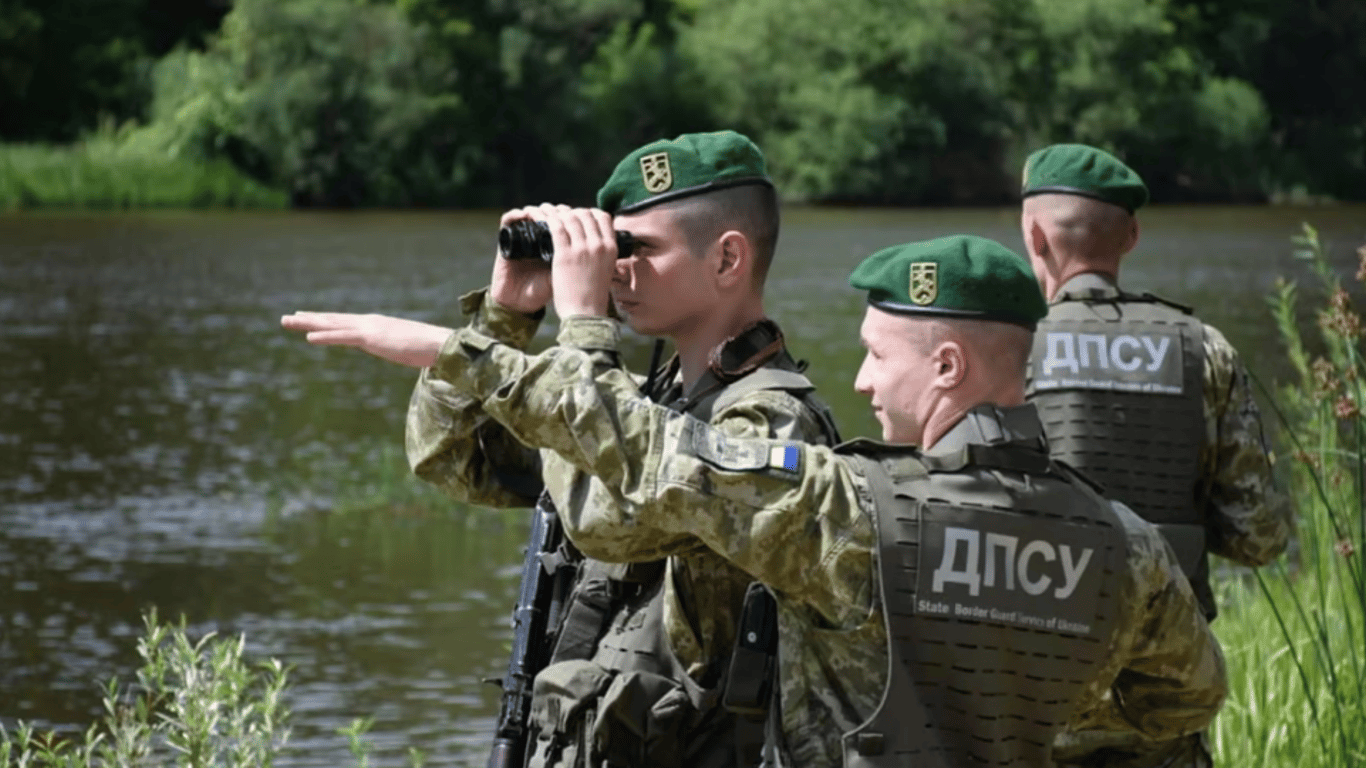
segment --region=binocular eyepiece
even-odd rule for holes
[[[549,262],[553,259],[554,247],[549,227],[545,222],[535,221],[519,221],[500,229],[498,239],[499,252],[502,257],[509,259],[539,259]],[[634,239],[631,233],[626,231],[615,231],[619,259],[631,256],[634,249]]]

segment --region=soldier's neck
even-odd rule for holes
[[[705,318],[689,332],[675,336],[674,341],[679,359],[684,393],[688,392],[707,370],[711,353],[717,346],[738,335],[749,326],[765,318],[762,301],[757,299],[732,308],[718,308],[717,312]]]
[[[944,400],[942,406],[934,411],[925,423],[923,438],[920,444],[925,451],[933,448],[943,436],[950,432],[969,412],[981,405],[993,405],[1000,408],[1011,408],[1024,403],[1023,380],[1016,381],[1006,374],[982,387],[976,388],[976,392],[966,392]]]
[[[1119,265],[1118,259],[1105,261],[1079,258],[1070,258],[1063,261],[1056,275],[1050,275],[1047,300],[1052,301],[1063,287],[1075,277],[1085,274],[1097,274],[1116,284],[1118,280]]]

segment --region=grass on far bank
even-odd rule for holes
[[[288,204],[287,196],[242,174],[223,159],[207,162],[171,157],[163,153],[131,150],[107,138],[95,138],[68,146],[29,144],[0,144],[0,211],[44,208],[115,209],[144,208],[285,208]]]

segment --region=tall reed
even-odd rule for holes
[[[1280,470],[1298,509],[1297,547],[1285,558],[1247,580],[1231,580],[1221,585],[1224,610],[1214,627],[1223,644],[1229,665],[1231,695],[1211,730],[1217,761],[1224,765],[1311,768],[1366,765],[1366,581],[1361,552],[1366,539],[1366,468],[1363,458],[1366,365],[1361,352],[1362,322],[1348,291],[1329,263],[1317,232],[1307,224],[1295,239],[1295,257],[1307,263],[1326,299],[1313,313],[1317,333],[1307,339],[1299,324],[1299,286],[1281,279],[1268,301],[1294,374],[1292,381],[1267,394],[1281,427],[1281,444],[1289,451]],[[1366,281],[1366,247],[1361,248],[1357,281]]]

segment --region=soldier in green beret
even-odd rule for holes
[[[1275,488],[1258,412],[1247,372],[1222,333],[1193,316],[1190,309],[1151,295],[1126,292],[1117,285],[1121,259],[1135,247],[1140,232],[1135,213],[1149,198],[1141,177],[1112,154],[1083,144],[1058,144],[1033,152],[1024,166],[1022,228],[1027,253],[1051,306],[1036,335],[1028,376],[1028,397],[1038,408],[1054,456],[1098,479],[1110,497],[1120,500],[1158,527],[1169,541],[1210,621],[1217,614],[1209,581],[1209,552],[1248,566],[1265,565],[1285,550],[1292,524],[1289,500]],[[1212,764],[1203,735],[1157,745],[1131,732],[1117,734],[1084,727],[1084,718],[1060,745],[1059,756],[1078,765],[1202,767]]]
[[[1186,581],[1157,531],[1120,504],[1105,501],[1079,476],[1049,458],[1035,410],[1024,402],[1024,369],[1033,329],[1047,309],[1025,260],[993,241],[962,235],[889,248],[869,256],[849,278],[870,302],[859,334],[867,352],[854,387],[869,397],[882,427],[883,441],[856,440],[834,449],[778,439],[740,438],[642,397],[635,381],[616,365],[617,323],[605,315],[607,296],[602,277],[615,269],[606,225],[593,232],[568,233],[553,262],[554,304],[563,321],[559,345],[533,357],[470,326],[447,337],[427,376],[446,385],[446,394],[475,400],[518,439],[596,477],[618,503],[582,509],[564,520],[573,539],[590,556],[629,563],[699,543],[766,584],[777,597],[780,642],[777,717],[772,732],[783,766],[875,766],[1052,765],[1052,740],[1075,711],[1164,740],[1197,731],[1213,717],[1225,694],[1223,658]],[[378,354],[407,344],[397,336],[370,342]]]
[[[721,434],[832,444],[839,441],[831,414],[785,346],[782,332],[763,312],[763,285],[775,252],[779,226],[778,201],[759,147],[737,132],[721,131],[652,142],[626,155],[599,191],[595,210],[545,204],[506,212],[501,226],[532,219],[547,224],[554,244],[554,264],[573,259],[577,247],[605,255],[590,284],[558,283],[546,262],[495,258],[491,286],[460,299],[471,332],[523,350],[536,332],[552,293],[561,304],[589,292],[595,315],[607,315],[609,302],[635,332],[670,339],[678,354],[652,376],[646,398],[709,423]],[[756,616],[768,594],[750,589],[753,577],[695,540],[675,539],[592,560],[567,553],[580,570],[550,662],[534,681],[530,766],[633,765],[725,767],[756,764],[763,739],[766,678],[761,667],[776,647],[746,649],[759,669],[737,668],[732,682],[730,661],[747,595]],[[411,399],[407,432],[408,457],[417,475],[464,501],[495,507],[529,507],[543,484],[572,536],[576,520],[616,517],[621,501],[611,488],[553,453],[542,452],[488,416],[481,399],[457,390],[433,368],[452,329],[381,316],[304,313],[284,318],[285,327],[309,332],[309,341],[360,347],[395,362],[424,369]],[[620,325],[605,318],[593,326],[562,324],[559,343],[598,352],[599,359],[629,379],[616,353]],[[632,233],[633,252],[618,254],[614,229]]]

